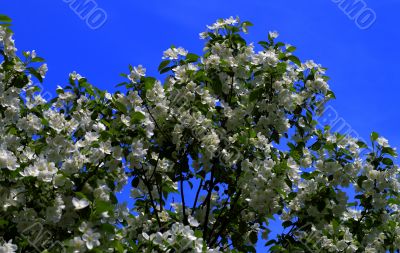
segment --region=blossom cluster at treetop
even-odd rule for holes
[[[38,85],[45,77],[47,66],[34,50],[17,54],[8,17],[0,15],[0,50],[2,60],[0,68],[0,219],[0,252],[171,252],[256,252],[255,246],[260,237],[264,238],[266,251],[277,252],[394,252],[400,248],[399,169],[393,160],[397,153],[384,138],[373,132],[369,143],[331,131],[329,126],[319,127],[317,117],[327,102],[335,97],[327,83],[326,69],[312,61],[301,62],[294,54],[294,46],[277,41],[278,32],[270,32],[267,39],[256,44],[246,42],[243,36],[252,24],[235,18],[221,19],[199,35],[205,41],[204,54],[200,56],[189,52],[181,47],[171,47],[164,52],[159,69],[165,80],[148,77],[143,66],[130,67],[120,91],[108,92],[97,88],[76,72],[70,73],[68,85],[57,88],[57,96],[46,102]],[[270,220],[279,218],[285,230],[275,238],[270,236]],[[127,187],[131,190],[129,203],[117,200],[117,194]]]

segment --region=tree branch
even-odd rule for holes
[[[196,194],[194,202],[192,209],[191,215],[195,214],[194,213],[195,208],[197,204],[198,199],[201,189],[203,185],[203,179],[201,179],[198,189],[196,193]]]
[[[211,201],[211,195],[213,190],[214,172],[214,165],[211,170],[211,175],[208,192],[205,202],[203,202],[203,204],[206,203],[206,214],[203,225],[203,237],[205,241],[207,237],[208,227],[209,217]]]

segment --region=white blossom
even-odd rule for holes
[[[11,239],[10,241],[6,242],[2,245],[0,245],[0,253],[13,253],[17,252],[18,247],[16,246],[18,245],[13,244]]]
[[[89,201],[85,199],[80,199],[73,197],[72,200],[72,204],[73,204],[75,209],[78,210],[86,208],[88,205],[89,207]]]

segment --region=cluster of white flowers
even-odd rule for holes
[[[12,33],[10,32],[6,26],[0,26],[0,47],[1,45],[3,49],[4,47],[4,52],[7,56],[12,57],[14,56],[17,49],[15,46],[15,45],[14,41],[12,37]]]
[[[219,253],[220,251],[216,249],[211,249],[205,245],[202,238],[196,237],[194,232],[190,226],[179,223],[174,223],[171,228],[171,229],[163,233],[159,232],[149,235],[143,231],[142,235],[143,239],[149,241],[157,247],[163,252],[173,252],[173,250],[180,251],[185,251],[197,253]]]
[[[7,150],[1,149],[0,152],[0,168],[6,168],[10,170],[16,170],[17,166],[17,160],[13,153]]]
[[[212,25],[207,26],[208,29],[213,30],[217,30],[223,28],[227,25],[234,25],[238,23],[240,21],[239,18],[233,18],[232,16],[229,18],[225,19],[221,19],[217,20],[217,22]]]
[[[53,176],[56,174],[58,169],[56,168],[54,163],[52,162],[48,162],[48,160],[43,157],[39,157],[33,164],[25,168],[23,172],[21,172],[21,175],[25,177],[36,177],[41,180],[45,182],[50,182],[53,180]]]
[[[1,245],[0,243],[0,253],[13,253],[17,252],[18,247],[12,243],[12,240],[8,241],[10,242],[6,242],[3,244]]]
[[[133,82],[134,82],[144,76],[145,76],[146,69],[141,66],[143,65],[140,65],[136,67],[133,67],[129,76],[129,79]]]
[[[163,59],[176,60],[180,57],[178,56],[186,56],[188,53],[188,51],[181,47],[177,48],[170,48],[165,51],[164,50],[164,54]]]
[[[16,50],[9,30],[0,25],[0,48],[9,59],[2,61],[0,79],[0,133],[3,137],[0,143],[0,236],[6,240],[14,239],[0,246],[0,252],[16,252],[17,248],[23,252],[39,249],[46,250],[44,242],[59,244],[70,252],[84,252],[104,244],[105,248],[114,248],[116,234],[109,228],[107,233],[98,231],[99,226],[115,226],[118,219],[121,223],[130,214],[122,212],[113,212],[116,205],[115,193],[128,181],[122,163],[122,151],[119,145],[103,138],[108,128],[101,122],[104,118],[95,116],[94,112],[89,103],[90,99],[83,93],[77,94],[70,90],[59,87],[57,91],[59,97],[51,104],[46,102],[38,93],[38,87],[34,86],[28,71],[37,78],[44,78],[48,65],[43,64],[33,72],[27,65],[31,62],[41,62],[35,51],[23,53],[27,60],[22,61],[14,54]],[[75,72],[70,75],[72,85],[85,82],[85,78]],[[79,229],[81,219],[92,220],[90,229]],[[85,218],[81,215],[88,210],[93,213]],[[104,107],[109,102],[103,99]],[[37,246],[31,244],[37,239]],[[135,69],[141,75],[141,69]],[[50,250],[53,245],[46,245]],[[78,241],[82,240],[80,247]],[[73,243],[68,242],[73,238]]]

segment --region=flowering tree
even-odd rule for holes
[[[267,41],[259,42],[259,52],[242,37],[251,23],[232,18],[219,20],[200,35],[205,41],[204,55],[198,56],[175,46],[165,51],[159,70],[169,76],[162,82],[146,75],[143,66],[130,68],[123,90],[112,94],[92,86],[86,79],[76,73],[70,74],[68,86],[57,88],[57,97],[45,102],[33,80],[43,81],[47,68],[35,51],[24,52],[22,57],[17,57],[8,17],[0,16],[0,52],[2,56],[0,71],[0,235],[0,252],[253,252],[260,235],[265,239],[270,252],[393,252],[400,247],[400,232],[398,167],[394,163],[395,150],[388,145],[388,141],[376,133],[372,133],[370,148],[364,142],[330,131],[329,126],[320,128],[316,120],[325,103],[334,97],[327,84],[325,69],[311,61],[303,63],[293,54],[295,47],[276,41],[277,32],[270,32]],[[285,230],[276,238],[269,238],[269,221],[275,218],[281,219]],[[129,204],[117,202],[116,193],[129,186],[131,191]]]

